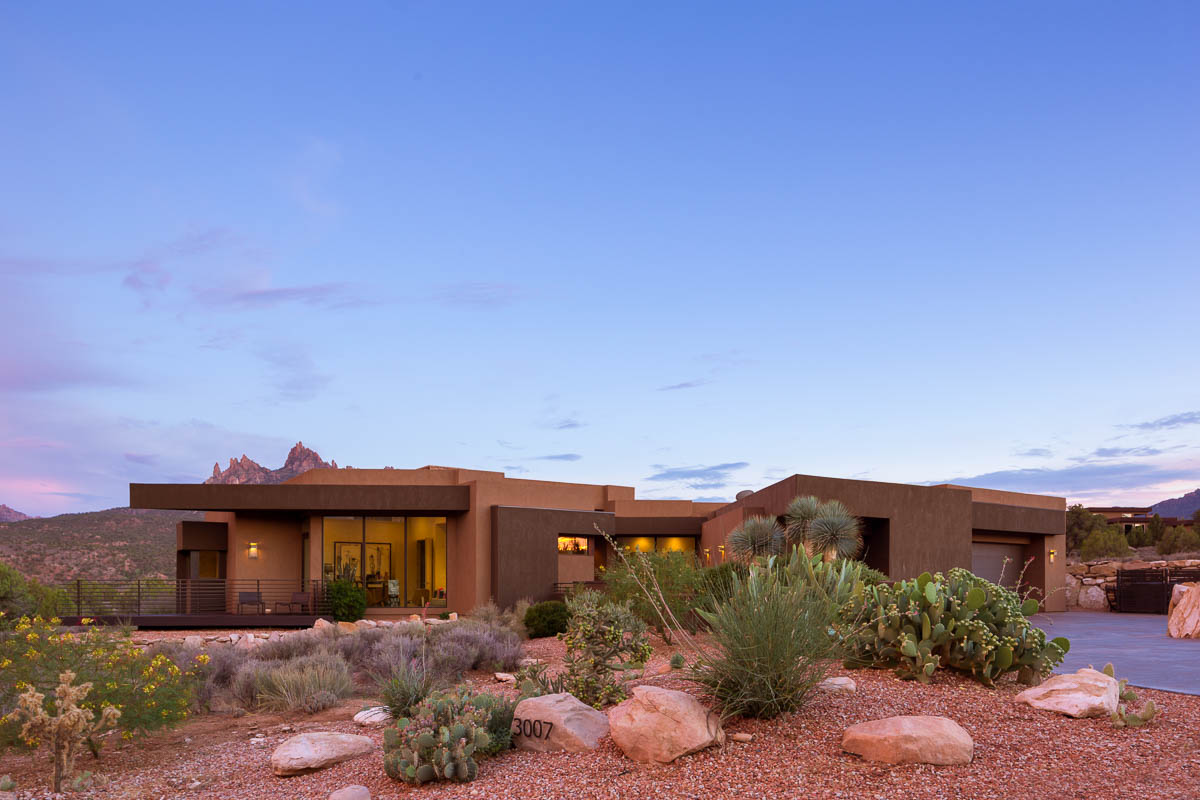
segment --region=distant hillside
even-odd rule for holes
[[[31,519],[0,524],[0,560],[12,565],[26,575],[48,583],[84,578],[101,580],[158,577],[175,577],[175,526],[180,519],[203,519],[202,512],[115,509]]]
[[[1163,517],[1189,518],[1196,510],[1200,509],[1200,488],[1179,497],[1162,501],[1152,506],[1153,511]]]
[[[230,458],[228,469],[221,471],[218,463],[214,465],[212,476],[204,482],[208,484],[278,484],[312,469],[321,468],[337,468],[336,461],[327,463],[314,451],[304,446],[302,442],[298,442],[290,451],[284,464],[281,468],[273,470],[263,467],[243,454],[240,459]]]
[[[0,504],[0,523],[15,522],[30,519],[30,516],[11,508],[4,504]]]

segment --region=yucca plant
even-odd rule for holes
[[[761,556],[780,554],[783,548],[784,531],[773,517],[755,516],[746,520],[729,534],[726,545],[731,557],[745,561],[749,561]]]
[[[842,502],[835,500],[821,501],[814,496],[795,497],[789,504],[785,514],[785,536],[788,543],[806,547],[811,554],[821,553],[826,560],[857,557],[862,545],[860,522]]]

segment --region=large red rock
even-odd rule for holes
[[[1055,675],[1038,685],[1025,690],[1017,695],[1016,701],[1043,710],[1052,711],[1078,718],[1109,716],[1116,711],[1119,701],[1119,685],[1115,679],[1103,673],[1090,668],[1083,668],[1072,674]]]
[[[937,765],[969,764],[973,756],[973,741],[968,732],[951,719],[938,716],[897,716],[855,724],[845,730],[842,745],[843,749],[869,760],[891,763],[925,763]]]
[[[725,742],[725,734],[719,717],[688,693],[648,685],[633,687],[632,697],[609,710],[608,717],[612,738],[626,756],[636,761],[668,763],[682,756]]]
[[[1174,585],[1169,607],[1167,628],[1169,636],[1176,638],[1200,638],[1200,582],[1194,582]]]
[[[585,704],[570,694],[565,692],[523,699],[514,709],[513,742],[516,748],[541,752],[561,751],[580,752],[595,749],[603,737],[609,733],[609,722],[605,714]]]

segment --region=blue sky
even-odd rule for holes
[[[641,497],[727,498],[795,472],[907,482],[957,481],[1062,495],[1092,503],[1156,501],[1200,486],[1200,380],[1196,372],[1200,283],[1200,8],[1193,3],[818,4],[580,3],[15,3],[0,1],[0,280],[4,301],[0,363],[0,503],[44,515],[125,504],[128,481],[193,481],[240,453],[276,467],[297,438],[349,466],[446,464],[503,470],[514,476],[637,485]]]

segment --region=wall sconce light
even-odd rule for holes
[[[703,548],[704,558],[706,565],[712,562],[710,557],[711,553],[711,548]]]
[[[1055,549],[1050,549],[1048,555],[1050,564],[1054,564],[1057,552]]]
[[[725,559],[725,546],[722,544],[718,545],[718,549],[722,563]]]
[[[257,559],[259,556],[259,543],[254,541],[250,541],[248,547],[248,552],[247,554],[249,559]]]

